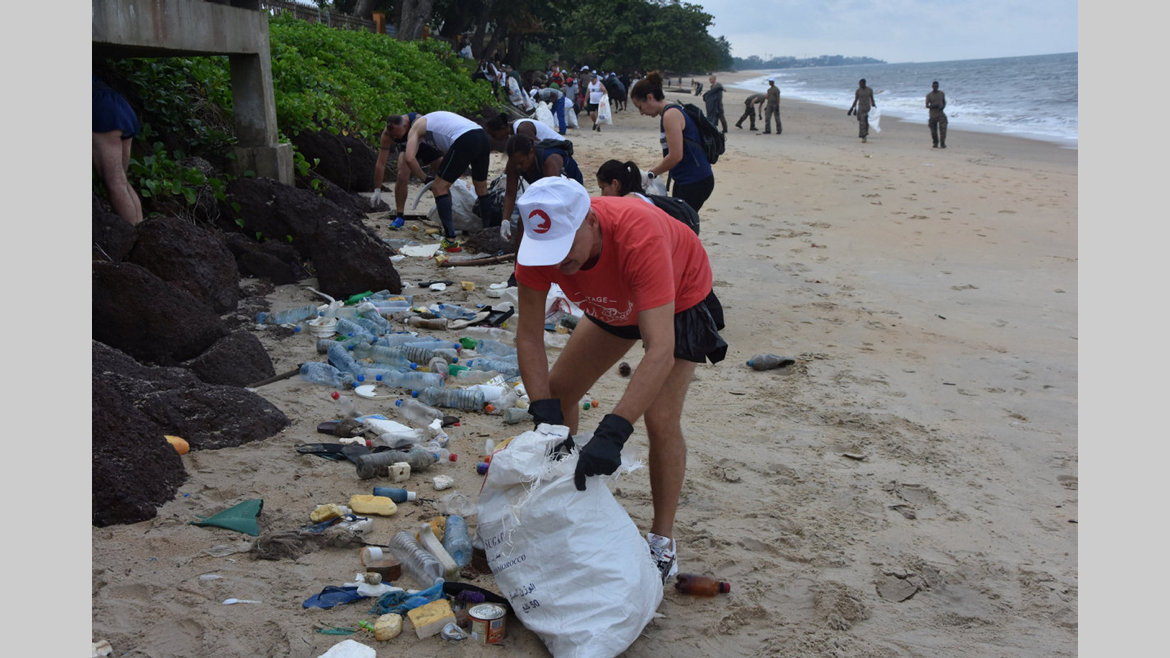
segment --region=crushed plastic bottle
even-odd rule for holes
[[[757,354],[747,361],[747,365],[753,369],[759,371],[774,369],[785,369],[794,364],[795,364],[795,359],[791,357],[778,355],[769,353]]]

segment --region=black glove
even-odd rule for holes
[[[575,443],[571,435],[566,437],[566,439],[554,445],[549,454],[550,458],[554,461],[559,461],[569,454],[575,447]]]
[[[565,425],[564,420],[559,399],[542,399],[531,402],[528,408],[529,413],[533,416],[534,422],[534,429],[538,427],[542,423],[547,423],[553,425]]]
[[[575,472],[574,482],[577,490],[585,491],[585,477],[595,475],[609,475],[615,472],[621,463],[621,449],[633,431],[633,427],[626,419],[611,413],[606,415],[596,429],[592,438],[580,452]]]

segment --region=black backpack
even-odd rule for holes
[[[706,118],[702,109],[691,103],[679,105],[697,127],[700,137],[700,143],[697,144],[702,150],[710,164],[714,165],[725,150],[725,137],[718,127]]]
[[[565,139],[557,139],[550,138],[537,141],[533,144],[534,148],[543,150],[550,148],[558,148],[564,150],[571,158],[574,154],[572,141]]]
[[[675,197],[652,194],[644,195],[649,199],[659,208],[693,230],[695,234],[699,235],[699,225],[700,219],[698,213],[685,200]]]

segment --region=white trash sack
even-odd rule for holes
[[[549,104],[543,101],[537,101],[536,104],[534,116],[536,120],[540,121],[555,131],[559,130],[558,122],[553,113]]]
[[[546,455],[568,435],[568,427],[543,424],[537,430],[525,432],[503,443],[494,453],[479,497],[477,533],[485,547],[487,560],[499,588],[524,626],[538,635],[555,658],[612,658],[629,648],[652,618],[664,595],[661,577],[651,558],[647,542],[607,486],[608,480],[642,466],[625,458],[616,475],[588,477],[586,491],[578,491],[573,483],[578,450],[556,461]],[[581,446],[592,436],[587,434],[574,438]]]
[[[478,197],[472,185],[462,177],[453,183],[449,192],[452,202],[452,218],[455,231],[477,232],[483,228],[483,222],[479,215],[475,212],[474,207]],[[428,223],[441,228],[442,224],[438,216],[437,206],[432,206],[426,215]],[[423,192],[421,190],[415,201],[415,207]]]

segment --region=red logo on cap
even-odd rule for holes
[[[541,234],[547,233],[551,227],[551,219],[547,213],[540,209],[535,209],[529,214],[528,219],[531,220],[533,216],[538,216],[542,218],[541,222],[535,225],[532,229],[534,233]]]

